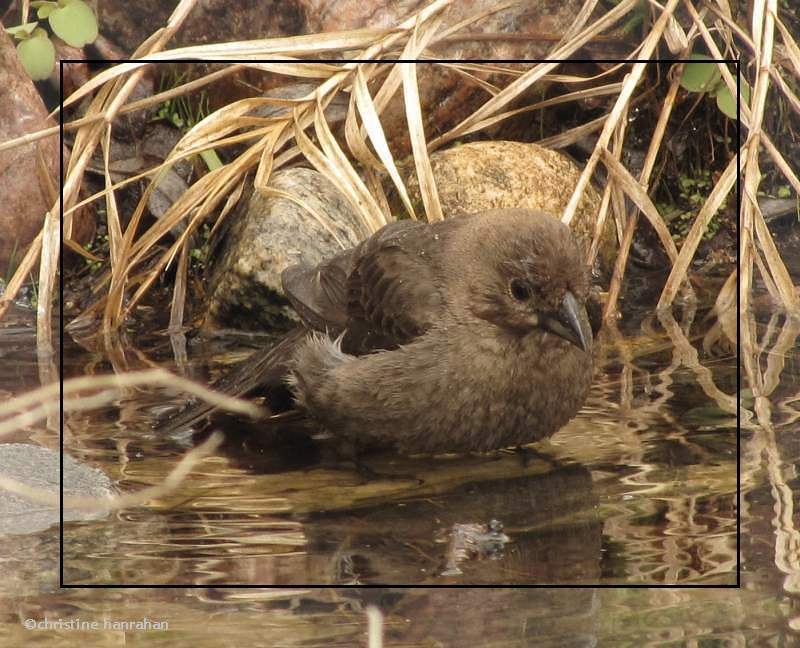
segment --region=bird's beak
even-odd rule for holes
[[[545,315],[541,320],[541,326],[579,347],[587,353],[591,351],[591,341],[590,328],[588,324],[588,318],[585,307],[578,303],[575,297],[571,292],[567,290],[558,311]]]

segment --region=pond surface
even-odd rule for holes
[[[684,308],[671,315],[627,314],[624,326],[600,340],[593,392],[579,415],[550,440],[525,454],[511,451],[479,456],[414,459],[384,454],[368,456],[360,468],[322,458],[305,447],[282,453],[255,443],[251,432],[228,433],[224,446],[198,464],[176,492],[99,519],[65,524],[63,577],[67,585],[191,585],[194,589],[57,589],[59,571],[57,530],[3,537],[1,645],[30,644],[33,638],[22,621],[46,617],[87,621],[168,621],[169,640],[204,645],[357,645],[366,642],[366,605],[377,604],[384,612],[386,645],[692,645],[792,644],[797,638],[800,547],[792,501],[798,491],[800,368],[799,323],[775,314],[753,319],[747,359],[768,398],[742,390],[741,497],[737,499],[737,355],[703,311]],[[110,407],[66,415],[65,448],[78,461],[103,470],[122,493],[159,483],[197,440],[190,432],[161,438],[152,425],[167,403],[183,398],[155,388],[129,390]],[[66,372],[75,375],[161,364],[203,381],[217,376],[249,351],[231,351],[229,341],[189,341],[187,360],[174,363],[170,339],[156,337],[115,357],[66,348]],[[149,643],[164,629],[119,630],[109,626],[84,633],[71,629],[33,631],[41,645],[69,645],[79,637]],[[30,347],[13,347],[5,338],[0,344],[4,357],[15,356],[14,376],[3,376],[2,388],[33,387],[44,372]],[[574,584],[568,589],[399,589],[400,585],[457,586],[472,585]],[[737,585],[737,504],[741,504],[741,588],[696,589],[696,585]],[[14,442],[44,440],[44,427],[17,433]],[[615,585],[668,585],[687,587],[622,589]],[[346,585],[379,585],[387,587],[347,589]],[[229,589],[225,585],[279,586]]]
[[[692,355],[691,337],[701,343],[702,327],[689,325],[704,314],[686,312],[683,325],[670,316],[644,318],[633,332],[617,332],[600,341],[594,385],[583,411],[549,441],[526,452],[506,451],[483,455],[407,459],[390,452],[364,457],[359,466],[327,456],[308,444],[287,448],[261,443],[258,431],[234,424],[219,452],[204,460],[178,490],[144,506],[125,510],[102,521],[68,525],[64,537],[64,579],[68,584],[281,585],[638,584],[736,584],[736,399],[736,358],[731,349],[711,348],[702,366]],[[167,401],[177,399],[163,390],[138,389],[105,409],[67,416],[66,451],[80,461],[102,468],[124,493],[159,484],[196,440],[186,429],[167,436],[152,424]],[[223,342],[195,338],[187,349],[188,363],[170,369],[196,377],[224,373],[222,364],[249,352],[222,352]],[[164,337],[125,352],[129,368],[141,367],[143,359],[164,364],[174,357]],[[69,351],[69,373],[102,372],[105,359]]]

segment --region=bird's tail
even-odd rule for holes
[[[298,328],[291,331],[278,342],[267,350],[258,350],[229,374],[212,385],[212,389],[228,396],[240,397],[263,396],[267,407],[263,421],[280,423],[293,416],[290,411],[291,399],[286,380],[296,347],[310,335],[305,328]],[[160,433],[166,434],[190,427],[203,427],[206,420],[219,410],[216,406],[206,402],[193,401],[173,415],[155,424],[155,428]]]

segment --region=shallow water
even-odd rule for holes
[[[628,316],[624,330],[601,341],[592,396],[577,418],[533,453],[434,459],[405,459],[386,454],[367,458],[368,472],[302,452],[289,457],[257,447],[246,434],[229,436],[223,448],[201,462],[177,492],[99,520],[65,525],[64,576],[66,584],[153,584],[201,586],[192,590],[58,590],[57,536],[52,531],[2,538],[4,619],[0,643],[33,639],[22,623],[25,618],[168,620],[169,640],[214,645],[223,631],[232,646],[245,637],[254,645],[351,645],[364,642],[367,604],[376,603],[385,611],[387,645],[423,645],[431,639],[449,645],[506,645],[510,641],[543,645],[686,645],[788,644],[796,639],[800,555],[792,505],[797,483],[800,326],[778,315],[755,322],[750,356],[769,397],[756,399],[745,389],[741,439],[742,497],[738,499],[736,414],[737,364],[732,345],[724,345],[701,313],[688,309],[673,316]],[[129,391],[111,407],[68,416],[65,447],[75,458],[103,469],[124,493],[159,482],[195,442],[190,434],[160,439],[150,425],[167,400],[180,398],[158,389]],[[340,589],[351,584],[384,585],[555,584],[599,586],[554,590],[444,589]],[[190,345],[182,370],[201,379],[208,360],[215,376],[234,356],[218,344]],[[737,584],[736,501],[742,502],[741,589],[604,589],[610,585],[733,585]],[[67,373],[106,373],[121,360],[71,349],[67,355]],[[166,337],[124,353],[127,368],[137,368],[172,356]],[[80,635],[72,629],[34,631],[43,645],[66,645]],[[159,629],[127,630],[127,641],[151,641]],[[109,641],[123,631],[104,628],[88,631]],[[219,588],[236,585],[282,585],[278,590]],[[484,534],[474,545],[463,539],[476,530]],[[495,535],[485,529],[494,519],[503,526]],[[5,385],[36,383],[16,375]],[[27,369],[41,374],[33,352]],[[44,437],[43,430],[28,430],[31,439]],[[337,585],[339,589],[321,590],[314,585]]]
[[[258,443],[258,431],[229,432],[221,452],[203,461],[178,491],[150,504],[116,514],[101,522],[70,525],[65,532],[65,582],[71,584],[291,584],[314,585],[387,584],[734,584],[736,580],[736,426],[734,399],[710,399],[700,386],[700,381],[735,390],[736,358],[729,351],[709,357],[705,367],[686,365],[676,344],[691,348],[678,322],[648,318],[632,333],[616,332],[600,342],[592,394],[580,414],[548,442],[523,453],[508,451],[485,455],[438,458],[403,458],[390,453],[368,456],[361,466],[324,457],[308,446],[283,450]],[[152,427],[155,413],[164,406],[164,391],[137,390],[98,412],[68,416],[67,451],[78,459],[103,468],[125,493],[160,483],[195,440],[187,431],[167,438]],[[190,363],[231,359],[231,353],[215,354],[214,344],[194,343],[213,355],[198,359],[189,347],[190,364],[182,370],[197,375]],[[70,371],[86,373],[85,354],[70,355]],[[156,358],[163,349],[138,347],[137,355]],[[99,359],[88,358],[93,371]]]

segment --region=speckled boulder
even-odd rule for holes
[[[368,235],[341,192],[317,171],[298,167],[275,172],[268,183],[270,188],[293,196],[294,200],[274,195],[263,195],[255,190],[248,199],[243,200],[240,212],[232,215],[234,221],[222,245],[223,251],[212,272],[210,297],[205,324],[215,327],[221,326],[254,330],[266,330],[289,327],[297,318],[282,293],[280,274],[287,266],[300,261],[314,265],[343,249],[351,247]]]
[[[543,148],[535,144],[506,141],[487,141],[466,144],[431,154],[431,162],[445,218],[495,208],[529,208],[542,210],[558,216],[563,212],[582,171],[573,160],[560,152]],[[592,240],[595,220],[601,199],[594,187],[589,185],[581,200],[571,226],[587,250]],[[611,272],[616,254],[614,223],[608,220],[601,241],[598,257],[600,269],[603,273]],[[416,175],[411,172],[407,180],[412,202],[419,204],[420,200]]]

